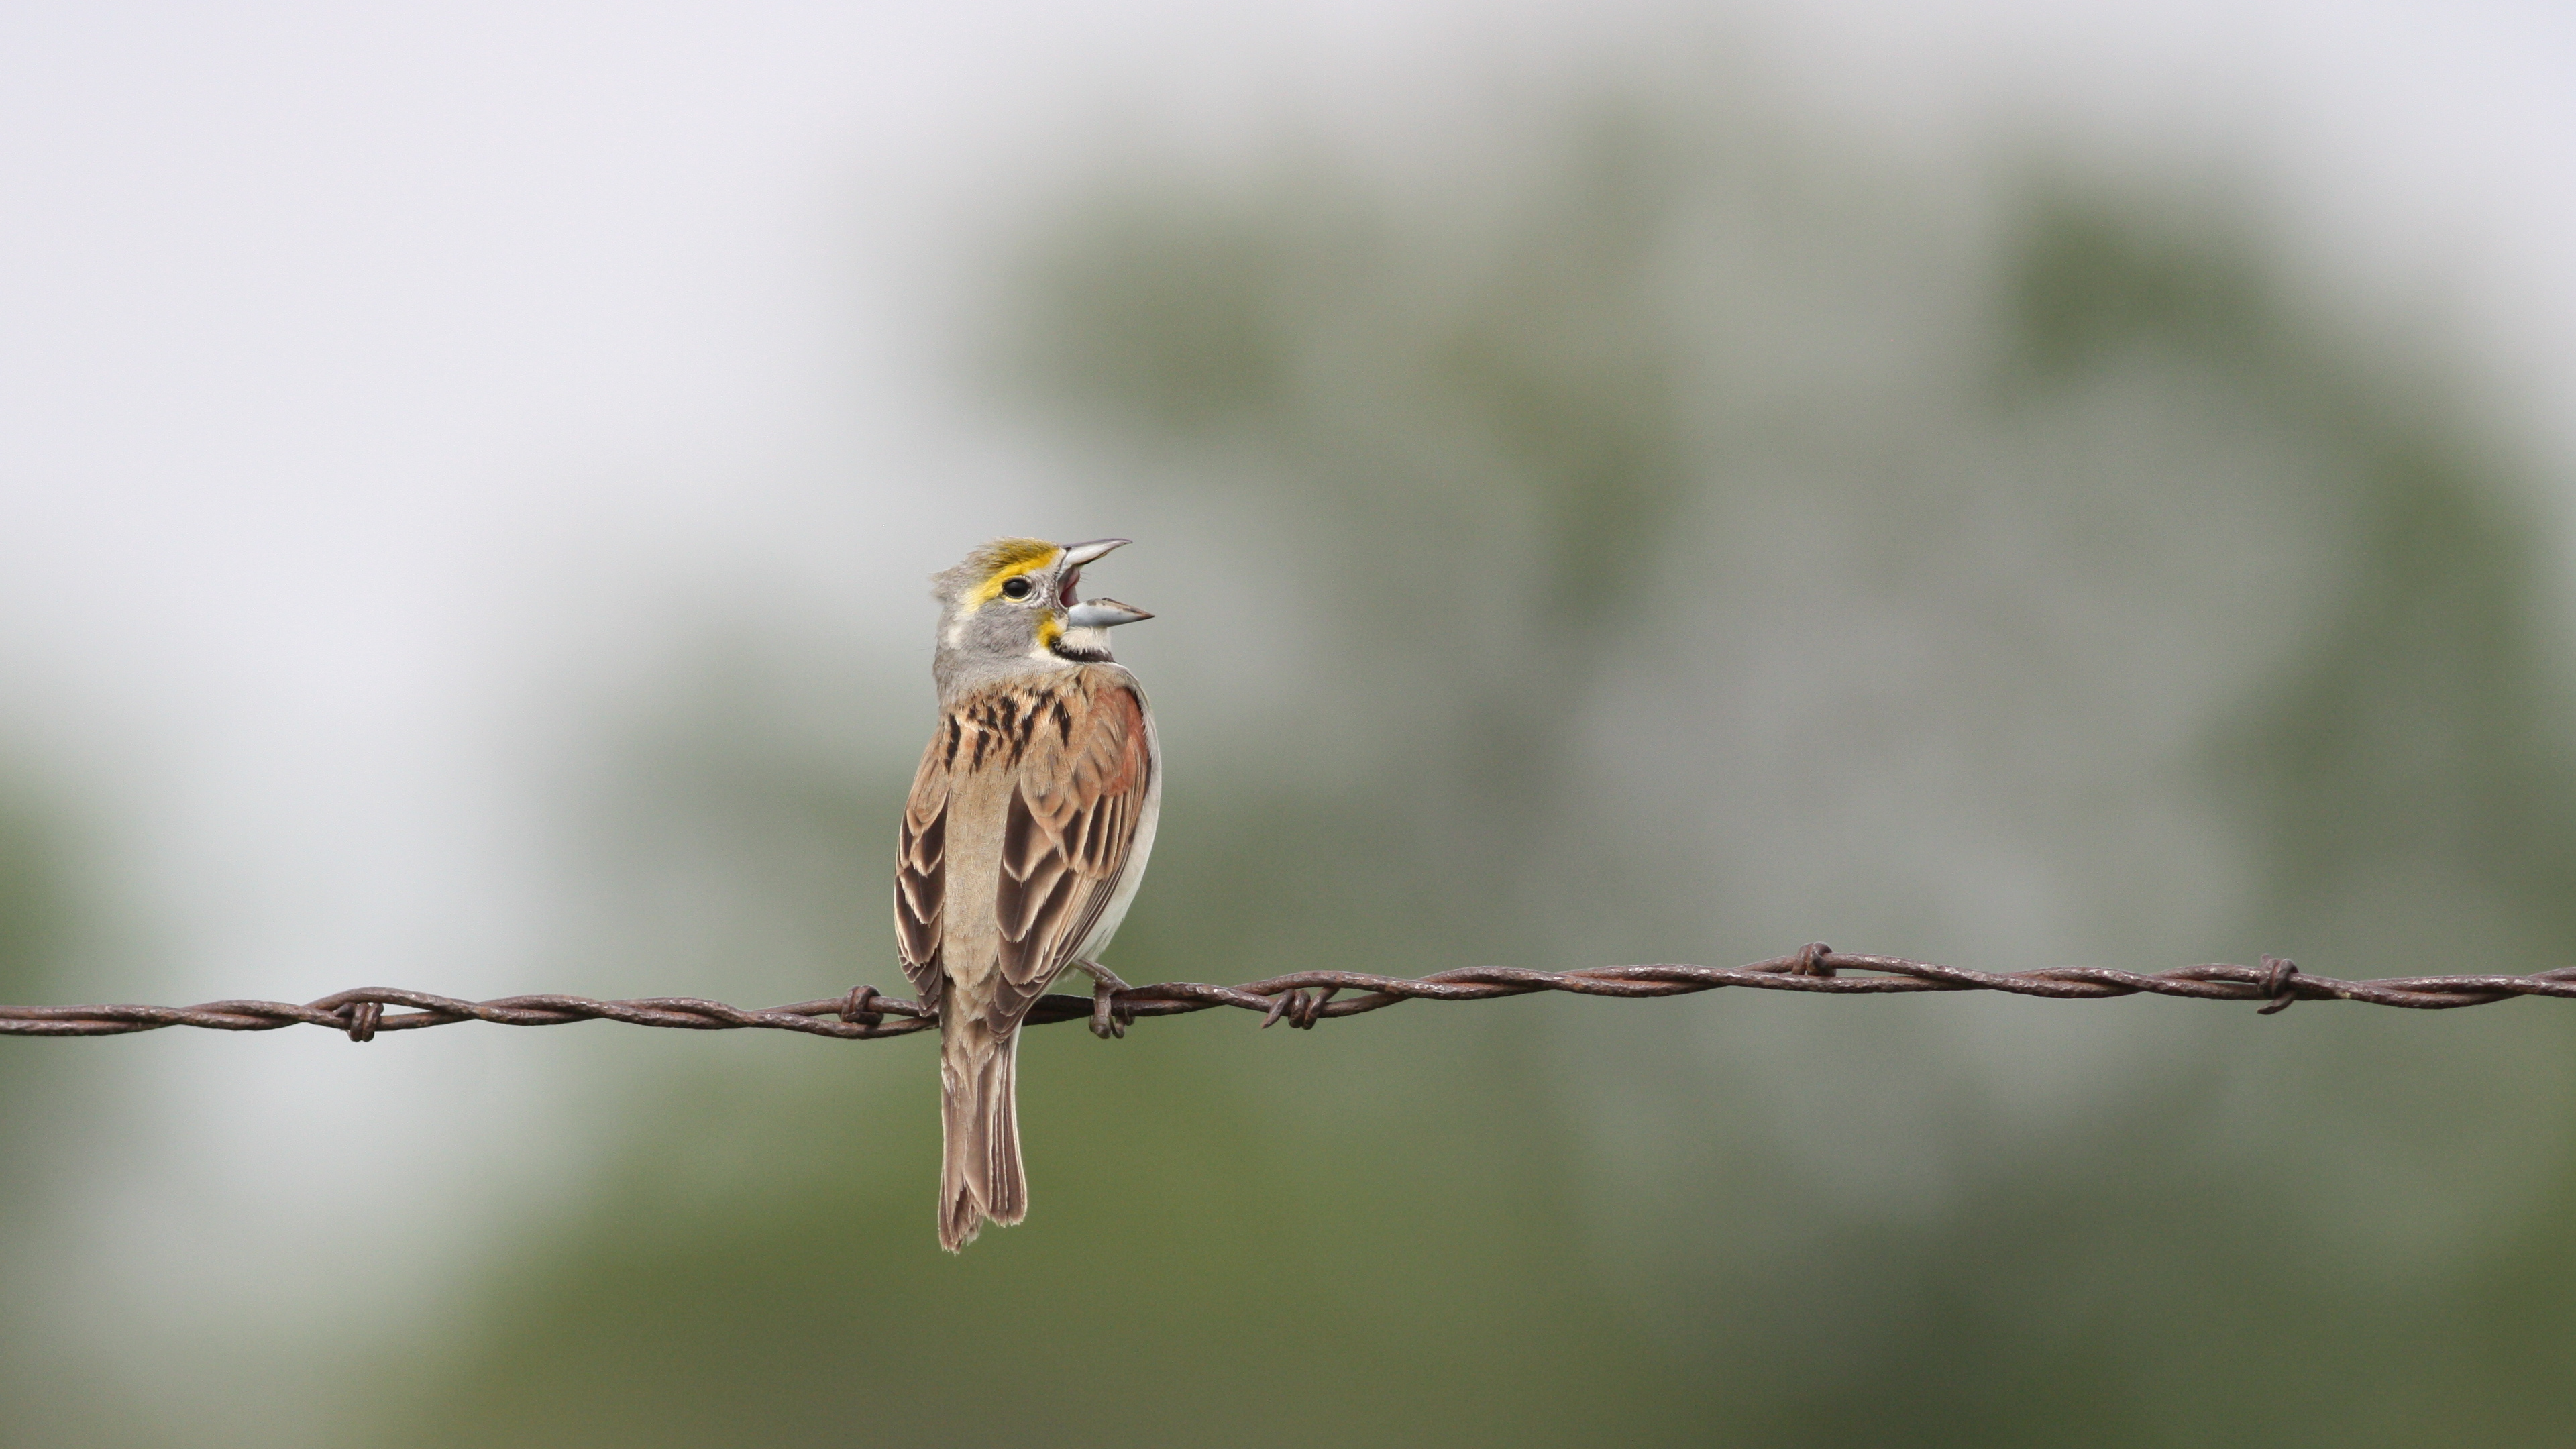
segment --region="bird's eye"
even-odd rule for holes
[[[1001,584],[1001,591],[1004,596],[1014,600],[1024,599],[1032,593],[1033,585],[1026,576],[1015,576]]]

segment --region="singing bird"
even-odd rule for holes
[[[1014,1080],[1018,1032],[1032,1005],[1066,968],[1084,970],[1102,993],[1122,985],[1096,961],[1125,916],[1146,868],[1159,810],[1162,768],[1150,710],[1138,680],[1110,656],[1107,629],[1152,616],[1110,599],[1076,600],[1081,569],[1131,540],[1109,539],[1066,545],[1018,538],[991,541],[933,580],[940,611],[934,664],[941,718],[919,767],[901,823],[894,903],[899,950],[906,974],[940,1021],[943,1122],[939,1236],[951,1253],[975,1239],[985,1219],[1005,1226],[1023,1220],[1028,1196],[1018,1142]]]

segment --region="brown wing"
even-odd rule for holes
[[[925,751],[908,799],[900,831],[894,898],[899,950],[903,968],[925,1006],[937,1007],[943,974],[940,966],[941,912],[945,886],[945,849],[950,773],[963,725],[954,715],[947,717]]]
[[[1152,769],[1143,701],[1122,678],[1085,669],[1083,682],[1039,700],[1004,825],[995,911],[1000,934],[998,1006],[1005,1019],[1016,1020],[1068,961],[1114,895],[1139,825]]]

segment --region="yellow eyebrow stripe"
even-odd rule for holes
[[[991,571],[986,578],[968,598],[970,611],[981,606],[999,595],[1002,585],[1012,578],[1035,572],[1041,567],[1051,563],[1063,550],[1057,545],[1034,539],[1000,540],[984,551],[983,561]]]

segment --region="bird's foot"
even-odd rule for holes
[[[1104,1039],[1124,1038],[1126,1027],[1135,1019],[1133,1009],[1115,1001],[1116,994],[1129,989],[1128,984],[1107,968],[1091,961],[1075,961],[1072,966],[1090,976],[1094,983],[1094,1006],[1091,1029],[1095,1036]]]

